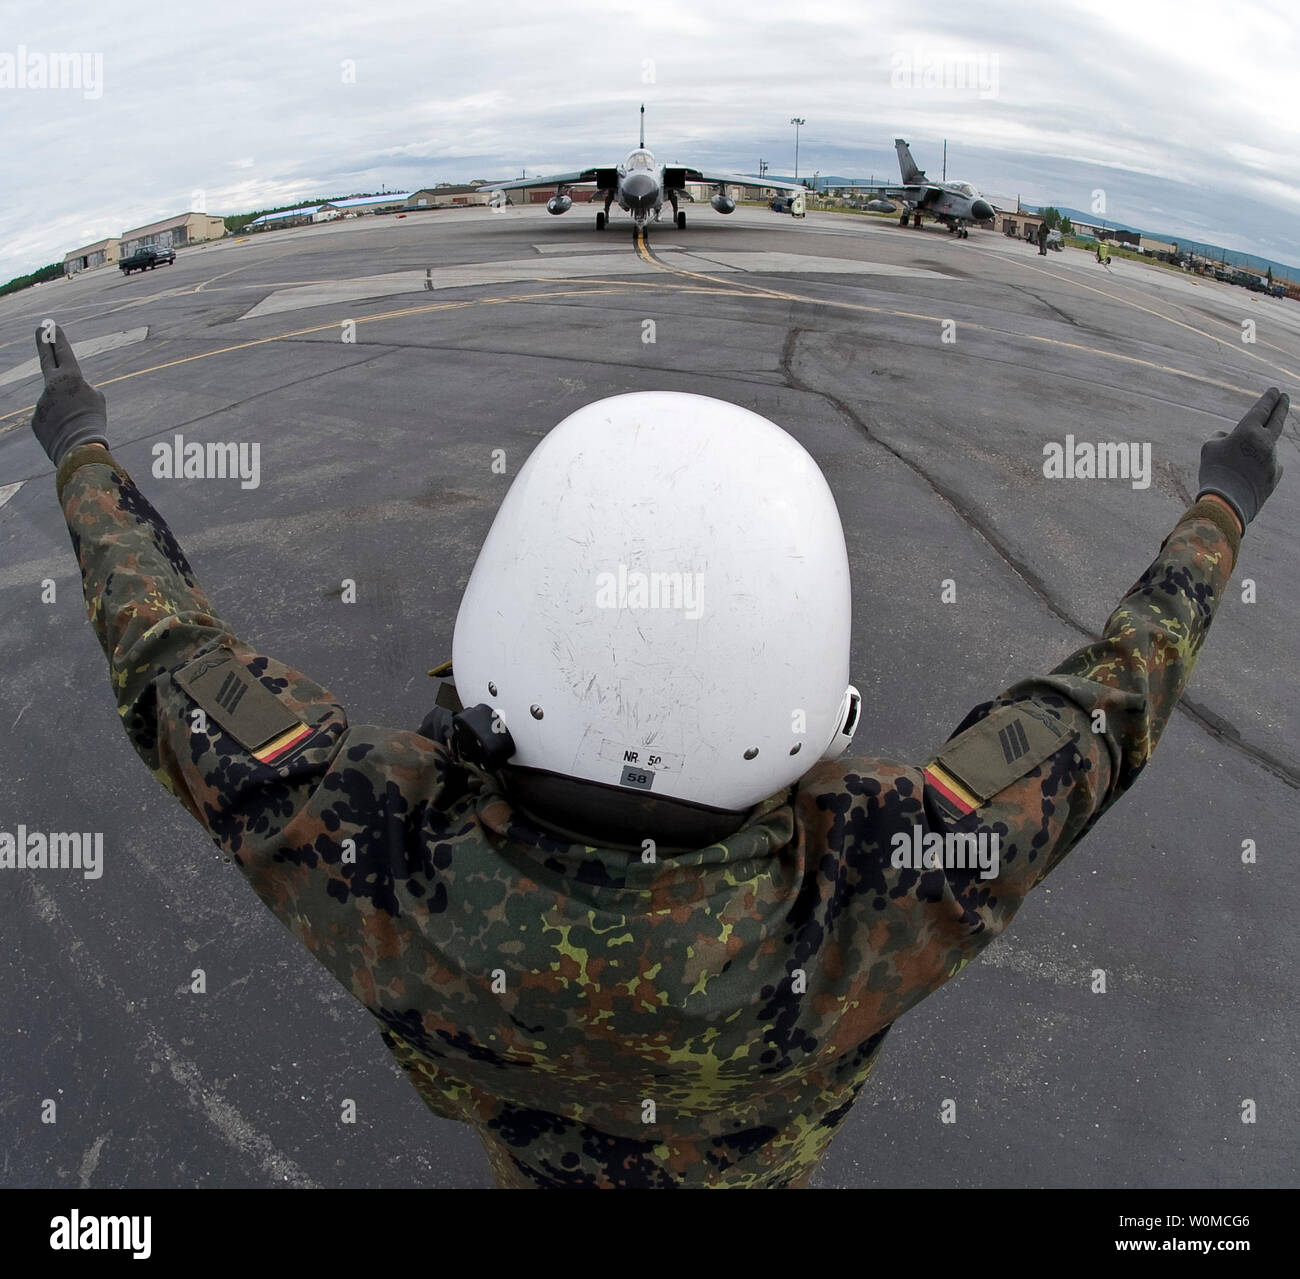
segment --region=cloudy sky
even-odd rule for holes
[[[1089,210],[1101,189],[1109,219],[1215,242],[1300,265],[1300,44],[1293,0],[1245,0],[1235,7],[1195,0],[1136,0],[1120,5],[986,1],[963,5],[914,0],[640,1],[398,0],[242,0],[218,6],[8,2],[0,37],[0,183],[0,281],[59,259],[71,248],[198,205],[220,215],[353,190],[399,189],[615,161],[636,141],[637,105],[647,104],[648,141],[661,157],[754,172],[761,157],[780,175],[794,170],[794,116],[802,117],[799,172],[897,179],[892,138],[907,137],[919,162],[935,177],[948,139],[948,177],[971,180],[985,192]],[[41,65],[58,75],[57,54],[83,71],[81,87],[39,87]]]

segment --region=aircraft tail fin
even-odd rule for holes
[[[906,141],[900,138],[895,138],[895,145],[898,156],[903,185],[917,185],[927,181],[925,173],[916,166]]]
[[[645,144],[645,106],[641,103],[640,112],[640,134],[639,147],[644,150]]]

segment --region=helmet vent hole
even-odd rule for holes
[[[487,687],[490,695],[494,697],[498,695],[498,690],[496,684],[489,680]]]
[[[533,704],[530,708],[530,712],[533,718],[540,721],[543,717],[544,713],[542,709],[539,705]]]
[[[789,754],[792,756],[796,755],[800,752],[802,744],[801,742],[796,742],[790,749]]]
[[[760,750],[756,747],[750,747],[744,753],[744,758],[747,760],[752,760],[758,756]]]

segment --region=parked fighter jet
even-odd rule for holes
[[[902,179],[902,186],[868,186],[854,189],[871,191],[877,198],[866,207],[882,207],[878,202],[882,197],[901,204],[900,226],[906,227],[910,218],[918,229],[924,214],[942,222],[960,237],[968,238],[967,221],[986,221],[994,216],[994,209],[971,184],[963,182],[932,182],[915,164],[906,140],[895,139]]]
[[[686,211],[678,209],[678,198],[693,201],[685,186],[689,182],[717,185],[709,203],[717,213],[729,214],[735,210],[735,200],[725,192],[729,184],[803,192],[804,186],[777,180],[703,170],[682,165],[657,163],[645,144],[644,104],[641,108],[640,142],[622,164],[496,184],[481,189],[492,192],[555,186],[555,193],[545,206],[550,214],[560,215],[568,211],[574,203],[568,189],[578,184],[595,183],[592,199],[604,195],[604,209],[596,214],[596,229],[603,230],[608,223],[611,206],[615,201],[632,216],[634,234],[641,234],[652,221],[658,221],[665,200],[671,207],[677,228],[686,228]]]

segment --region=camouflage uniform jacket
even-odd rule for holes
[[[1183,691],[1235,562],[1240,534],[1225,511],[1201,501],[1183,516],[1095,642],[974,710],[926,767],[855,756],[817,765],[789,789],[759,804],[726,842],[644,863],[639,852],[574,844],[527,821],[490,776],[460,767],[441,746],[413,732],[354,724],[329,692],[295,670],[242,644],[215,614],[166,524],[110,455],[81,448],[63,461],[57,488],[81,568],[90,621],[108,658],[120,715],[135,751],[237,865],[264,903],[379,1022],[383,1040],[432,1111],[476,1127],[500,1185],[527,1187],[799,1186],[805,1183],[864,1085],[891,1023],[956,974],[1006,928],[1024,899],[1140,774]],[[929,834],[1000,836],[998,873],[899,863],[898,850]],[[233,702],[257,706],[251,717],[224,715]]]

